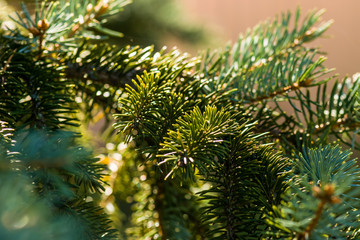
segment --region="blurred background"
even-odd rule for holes
[[[351,75],[360,71],[360,1],[356,0],[338,1],[316,0],[273,0],[269,1],[263,0],[178,0],[178,2],[195,21],[203,27],[210,29],[222,38],[223,43],[219,42],[219,46],[224,45],[224,42],[229,40],[232,42],[236,41],[239,33],[244,33],[246,29],[254,26],[258,23],[265,20],[274,18],[279,13],[289,11],[294,12],[298,5],[302,8],[303,17],[309,10],[318,9],[325,9],[326,11],[323,17],[323,21],[332,19],[335,21],[326,34],[329,39],[321,39],[313,43],[314,46],[321,46],[321,49],[327,53],[328,60],[325,64],[329,67],[335,67],[340,76]]]
[[[360,53],[360,19],[359,15],[360,7],[360,1],[356,0],[338,1],[316,0],[274,0],[270,1],[262,0],[133,0],[132,4],[126,6],[123,12],[112,18],[106,26],[124,33],[126,37],[119,39],[111,39],[112,43],[123,45],[127,44],[144,46],[155,45],[158,49],[165,45],[171,48],[175,46],[194,55],[209,48],[223,48],[226,44],[235,42],[240,33],[244,33],[248,29],[265,20],[272,19],[283,12],[289,11],[294,12],[297,7],[301,7],[304,17],[309,10],[326,8],[326,12],[323,16],[324,21],[332,18],[335,22],[326,35],[328,39],[321,39],[311,44],[320,48],[328,54],[327,67],[335,67],[340,76],[351,75],[360,71],[359,57]],[[20,0],[0,0],[0,10],[6,14],[10,12],[8,7],[4,8],[6,2],[14,8],[19,10]],[[34,5],[34,0],[25,0],[27,4]]]

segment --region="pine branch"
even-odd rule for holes
[[[235,129],[239,127],[237,123],[231,118],[231,114],[224,109],[219,110],[215,107],[206,107],[203,114],[197,106],[195,109],[178,120],[174,130],[170,130],[164,140],[157,156],[159,159],[159,165],[165,164],[170,171],[165,178],[167,178],[176,170],[184,171],[191,179],[196,167],[200,172],[202,174],[207,174],[209,166],[218,165],[217,160],[223,156],[228,141],[225,139],[234,134]]]
[[[77,222],[77,214],[87,219],[87,215],[97,206],[93,203],[88,203],[87,212],[77,209],[90,193],[99,192],[103,190],[101,179],[105,167],[95,164],[96,160],[89,157],[89,153],[85,153],[81,148],[76,148],[69,149],[69,137],[54,130],[74,125],[71,115],[75,111],[70,89],[70,82],[63,78],[62,69],[56,63],[52,63],[47,59],[39,57],[37,53],[24,52],[25,46],[9,41],[3,41],[1,47],[5,49],[3,58],[10,59],[2,69],[1,73],[3,81],[1,87],[2,93],[0,98],[6,100],[1,102],[1,107],[7,115],[1,115],[1,119],[8,119],[11,125],[16,129],[33,127],[46,130],[47,133],[39,134],[29,129],[29,133],[17,138],[14,147],[9,146],[7,151],[19,153],[14,156],[5,156],[17,166],[10,166],[23,175],[27,176],[36,194],[52,208],[48,211],[55,215],[63,214],[68,211],[73,212],[68,217],[67,223],[62,223],[67,232],[65,239],[81,239],[82,235],[86,235],[85,239],[89,239],[88,233],[93,234],[92,239],[114,239],[114,230],[110,229],[110,224],[105,215],[102,217],[98,214],[100,210],[96,210],[87,223]],[[104,220],[100,222],[93,221],[97,217]],[[77,231],[69,230],[78,225]],[[22,134],[17,130],[16,137]],[[23,49],[14,52],[13,49]],[[98,228],[94,227],[100,223]],[[85,224],[90,224],[86,228]],[[52,238],[48,236],[44,239]],[[84,229],[79,231],[80,227]]]
[[[258,26],[239,38],[236,44],[219,53],[207,53],[201,62],[175,50],[155,53],[152,47],[143,49],[136,47],[118,48],[85,40],[86,36],[98,38],[93,32],[115,34],[111,30],[102,28],[103,19],[120,11],[127,0],[94,1],[90,0],[45,2],[31,15],[25,5],[13,20],[20,26],[15,30],[7,30],[0,39],[0,167],[1,177],[0,198],[9,192],[9,199],[1,199],[5,206],[0,206],[1,223],[5,233],[15,239],[38,235],[40,239],[115,239],[116,235],[108,217],[92,198],[103,191],[103,177],[105,166],[97,164],[91,153],[76,143],[79,135],[59,130],[76,126],[78,122],[74,114],[79,109],[85,111],[88,119],[100,111],[108,115],[117,112],[115,127],[120,130],[127,143],[133,140],[139,154],[130,164],[144,164],[138,168],[134,166],[127,182],[133,198],[126,206],[137,209],[131,214],[130,235],[136,238],[191,239],[208,237],[212,239],[250,239],[274,236],[278,238],[357,238],[359,226],[358,221],[359,170],[354,160],[350,160],[349,153],[328,145],[314,149],[307,149],[308,145],[316,146],[327,143],[334,136],[348,145],[359,148],[355,140],[359,131],[359,80],[336,82],[328,98],[325,91],[331,78],[316,50],[303,45],[322,35],[330,25],[331,21],[317,25],[322,12],[311,12],[300,25],[300,10],[296,11],[294,27],[290,29],[290,13]],[[294,161],[290,162],[266,142],[277,141]],[[193,186],[200,187],[200,204],[205,207],[199,211],[193,191]],[[18,226],[25,215],[29,220],[24,225],[31,233]],[[287,113],[283,106],[285,102],[295,113]],[[316,87],[317,95],[312,97],[309,87]],[[32,207],[37,214],[46,224],[33,217]],[[28,201],[16,196],[21,190]],[[10,179],[16,182],[13,190]],[[66,229],[59,233],[59,226]]]
[[[285,165],[279,165],[279,161],[285,161],[279,155],[273,154],[271,148],[261,147],[255,147],[250,136],[243,130],[242,134],[232,139],[228,155],[220,161],[219,167],[214,167],[210,172],[209,176],[204,179],[212,184],[212,187],[208,190],[201,192],[202,200],[208,202],[204,209],[204,223],[212,225],[210,233],[208,233],[210,238],[219,239],[251,239],[260,237],[268,227],[265,223],[265,214],[273,211],[272,207],[278,205],[280,201],[279,193],[283,192],[286,188],[285,180],[287,176],[280,174],[284,171]]]
[[[4,55],[0,56],[4,63],[11,56],[11,62],[7,62],[0,70],[1,77],[4,81],[0,86],[1,92],[0,99],[2,100],[0,109],[1,118],[7,121],[12,126],[22,127],[31,126],[38,128],[58,129],[63,127],[76,125],[75,120],[71,115],[74,111],[72,107],[73,100],[71,100],[69,82],[63,76],[61,72],[61,67],[36,58],[36,54],[25,54],[12,48],[17,45],[16,49],[20,49],[21,45],[11,42],[3,41],[2,49],[4,50]]]
[[[159,59],[151,73],[146,72],[141,76],[137,77],[138,81],[133,81],[134,87],[126,86],[126,93],[130,96],[126,99],[121,99],[120,103],[123,113],[114,116],[119,122],[114,126],[118,128],[129,137],[141,138],[149,143],[152,143],[153,149],[149,149],[149,153],[156,154],[156,149],[168,130],[180,115],[188,111],[197,103],[193,99],[196,97],[189,92],[196,93],[200,81],[191,76],[185,74],[196,64],[196,60],[192,59],[187,59],[187,56],[181,56],[178,52],[174,51],[164,55],[165,56],[158,55]],[[184,87],[182,81],[188,81],[190,84]]]
[[[241,36],[232,49],[228,48],[217,56],[208,54],[204,58],[204,66],[202,70],[209,83],[204,89],[206,96],[211,99],[210,104],[216,98],[216,104],[228,104],[235,105],[233,103],[248,104],[246,112],[259,120],[259,127],[256,131],[264,133],[268,132],[281,141],[294,142],[294,133],[300,129],[305,132],[302,118],[297,116],[299,109],[297,103],[301,105],[302,111],[306,111],[313,102],[308,100],[304,101],[302,91],[310,87],[323,85],[333,77],[319,80],[329,72],[323,65],[325,59],[321,57],[316,60],[317,51],[303,46],[304,43],[312,40],[322,35],[330,25],[331,21],[320,25],[318,29],[314,27],[322,12],[310,12],[300,27],[298,21],[300,14],[299,9],[295,18],[295,28],[291,31],[287,30],[290,19],[290,14],[282,16],[281,23],[276,20],[271,23],[257,26],[253,31],[249,31],[245,37]],[[285,101],[295,110],[295,116],[284,109]],[[269,102],[274,102],[275,106],[268,106]]]
[[[330,137],[334,136],[340,141],[349,146],[357,149],[358,145],[355,143],[355,139],[359,125],[359,120],[357,115],[358,109],[358,100],[359,78],[355,75],[353,79],[348,78],[340,82],[337,79],[331,89],[330,95],[327,91],[327,84],[318,85],[316,98],[312,96],[308,90],[306,93],[300,93],[291,101],[298,102],[297,106],[293,105],[296,119],[299,123],[297,131],[301,133],[299,137],[304,138],[302,135],[308,134],[307,138],[311,139],[319,145],[327,142]],[[297,112],[301,111],[302,115],[300,117]],[[301,147],[301,144],[297,146]]]
[[[110,222],[101,208],[97,207],[93,201],[89,202],[85,202],[86,197],[97,192],[104,190],[101,184],[101,180],[104,170],[103,166],[94,164],[95,161],[89,157],[89,153],[80,147],[75,145],[75,138],[74,133],[66,132],[47,133],[36,131],[28,132],[17,132],[14,146],[9,149],[10,152],[16,152],[13,162],[13,167],[20,174],[29,178],[36,194],[51,207],[52,214],[59,215],[68,215],[71,219],[71,225],[64,224],[64,227],[71,231],[76,239],[115,239],[114,231],[110,226]],[[80,227],[76,231],[76,226]]]
[[[330,27],[332,20],[321,24],[317,27],[314,26],[319,20],[324,11],[322,10],[309,12],[301,25],[299,24],[300,12],[299,7],[296,12],[294,28],[290,32],[289,27],[291,16],[290,12],[282,15],[281,19],[277,18],[271,22],[269,21],[254,27],[252,31],[248,31],[245,36],[241,35],[231,50],[228,46],[225,51],[218,53],[217,57],[215,53],[210,55],[205,56],[204,63],[204,71],[206,76],[213,77],[216,73],[221,75],[233,71],[237,73],[234,77],[252,72],[270,64],[275,59],[284,59],[289,54],[293,52],[305,52],[312,49],[306,49],[303,44],[319,37]]]
[[[326,73],[326,69],[323,69],[321,66],[325,59],[321,58],[315,61],[313,60],[314,54],[308,56],[306,53],[299,57],[299,52],[292,52],[285,58],[275,59],[270,64],[248,74],[246,74],[239,79],[237,88],[239,93],[238,100],[245,102],[249,101],[253,103],[256,101],[268,99],[275,100],[283,95],[288,96],[289,92],[298,90],[302,87],[309,87],[317,84],[312,80],[317,79]]]
[[[273,92],[266,96],[259,96],[255,98],[247,100],[250,101],[252,103],[260,102],[264,100],[272,99],[275,97],[285,94],[290,93],[288,92],[299,90],[300,87],[305,87],[309,85],[312,81],[311,79],[307,79],[304,83],[300,83],[302,84],[302,86],[298,86],[300,85],[296,82],[294,83],[290,86],[284,87],[283,89],[277,90]]]
[[[357,197],[359,193],[358,183],[359,179],[359,169],[355,160],[351,160],[349,151],[342,152],[338,146],[334,147],[328,145],[318,149],[304,149],[304,153],[297,157],[295,165],[294,174],[289,186],[291,186],[284,199],[285,200],[278,210],[279,217],[271,220],[274,225],[280,229],[283,234],[301,239],[314,238],[318,238],[326,235],[333,238],[343,238],[352,239],[356,229],[358,229],[358,224],[354,224],[358,211],[358,202]]]
[[[86,9],[87,13],[83,16],[79,15],[83,18],[77,22],[71,29],[71,30],[68,35],[69,38],[71,38],[80,30],[99,18],[102,15],[108,11],[109,7],[108,1],[102,0],[100,0],[95,7],[91,3],[87,4]]]
[[[341,199],[338,197],[334,196],[335,191],[335,187],[332,184],[328,184],[324,186],[323,190],[316,186],[313,187],[313,196],[320,199],[320,203],[319,203],[314,217],[310,223],[306,228],[304,233],[299,233],[298,235],[298,239],[300,240],[304,240],[310,237],[311,234],[315,229],[320,220],[324,210],[326,204],[337,204],[341,203]]]

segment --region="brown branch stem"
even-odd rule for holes
[[[334,132],[340,129],[340,131],[342,131],[346,129],[344,128],[352,129],[359,128],[360,126],[360,122],[354,122],[349,118],[346,116],[343,118],[339,119],[335,122],[331,124],[330,122],[329,122],[325,124],[321,124],[318,126],[316,126],[314,131],[313,134],[318,134],[324,131],[330,126],[331,126],[331,131],[335,131]]]
[[[39,60],[42,56],[43,51],[43,47],[44,37],[45,33],[42,32],[39,37],[39,44],[38,49],[39,53],[38,58]]]
[[[329,183],[324,186],[322,190],[319,186],[313,186],[312,191],[313,189],[313,196],[316,198],[320,199],[314,218],[312,220],[306,228],[304,232],[298,234],[298,240],[303,240],[310,239],[310,236],[315,229],[319,222],[323,212],[326,204],[336,204],[341,203],[341,199],[336,196],[334,196],[335,192],[335,188],[334,184]]]
[[[253,103],[268,99],[270,99],[276,96],[281,95],[288,92],[297,90],[301,87],[304,87],[310,84],[313,81],[310,79],[307,80],[300,83],[296,82],[289,86],[287,86],[279,90],[277,90],[267,95],[259,96],[255,98],[249,99],[247,100],[251,103]]]
[[[324,201],[323,199],[318,205],[317,209],[315,213],[315,216],[307,227],[304,232],[300,234],[298,240],[302,240],[309,239],[310,236],[312,232],[313,232],[321,217],[322,213],[324,210],[326,203],[325,199]]]

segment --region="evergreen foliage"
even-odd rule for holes
[[[18,27],[2,30],[0,40],[0,194],[0,239],[319,239],[359,239],[359,170],[356,160],[350,158],[350,150],[359,151],[359,76],[339,80],[325,65],[325,59],[316,48],[309,47],[307,43],[321,36],[332,22],[319,23],[322,12],[311,12],[300,23],[300,10],[296,11],[293,25],[290,13],[259,25],[239,38],[233,46],[194,58],[175,50],[156,52],[153,47],[142,48],[137,46],[118,47],[102,42],[106,35],[123,36],[103,26],[105,20],[122,9],[129,2],[125,0],[87,0],[69,1],[62,0],[38,3],[34,15],[30,14],[25,4],[12,18]],[[90,150],[85,149],[80,126],[86,126],[99,117],[107,120],[102,130],[107,134],[103,141],[118,147],[102,159],[102,165]],[[110,156],[120,154],[116,161]],[[342,151],[340,145],[350,149]],[[114,137],[114,129],[120,134]],[[107,214],[103,206],[112,214]]]

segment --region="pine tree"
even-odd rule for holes
[[[356,161],[350,157],[352,151],[359,151],[359,75],[340,80],[325,65],[326,60],[318,49],[310,47],[306,44],[321,36],[331,26],[331,21],[319,23],[323,11],[311,11],[300,23],[300,9],[296,11],[293,21],[291,12],[261,24],[240,37],[234,45],[193,58],[175,49],[155,51],[153,47],[141,48],[137,46],[117,47],[103,42],[107,35],[122,36],[102,25],[107,18],[121,11],[128,1],[124,0],[61,0],[38,3],[33,14],[22,4],[22,12],[11,17],[17,28],[2,30],[0,40],[0,179],[0,233],[1,239],[353,239],[359,239],[360,170]],[[116,146],[101,163],[87,147],[82,131],[92,120],[105,118],[103,141]],[[106,159],[118,164],[108,182]],[[102,207],[104,202],[116,207],[116,212],[109,216]],[[118,153],[117,162],[111,157]]]

